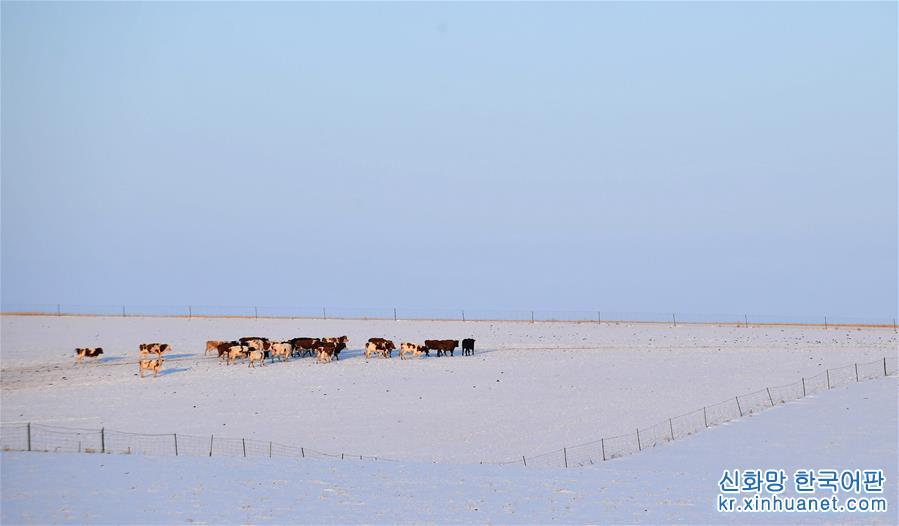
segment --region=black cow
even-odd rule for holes
[[[462,340],[462,344],[463,356],[469,355],[473,355],[474,350],[475,340],[471,338],[467,338]]]

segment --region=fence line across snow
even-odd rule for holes
[[[770,314],[758,314],[658,312],[631,312],[598,310],[498,309],[363,307],[241,306],[187,305],[86,305],[64,304],[5,304],[0,307],[0,315],[63,316],[146,317],[179,318],[313,319],[395,320],[470,321],[571,322],[609,324],[628,323],[683,324],[715,324],[741,326],[791,325],[818,326],[825,328],[854,327],[888,328],[897,333],[897,319],[889,317],[863,317],[826,315],[822,314],[793,316]]]
[[[897,374],[897,357],[885,357],[879,360],[828,369],[814,376],[801,378],[798,382],[770,387],[724,400],[681,415],[671,417],[648,427],[636,428],[634,432],[609,437],[528,456],[523,454],[511,460],[494,462],[484,461],[480,464],[559,468],[586,466],[618,458],[695,434],[705,429],[791,401],[823,392],[834,387]],[[0,423],[0,449],[7,451],[65,452],[187,456],[214,456],[270,458],[365,460],[400,461],[383,457],[341,453],[330,453],[308,448],[252,439],[190,435],[177,433],[157,434],[139,434],[103,428],[95,429],[64,427],[38,423]]]

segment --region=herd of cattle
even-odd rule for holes
[[[239,361],[255,368],[256,364],[265,365],[265,360],[289,361],[291,357],[315,356],[317,364],[338,360],[340,352],[346,349],[349,340],[347,336],[315,338],[302,337],[284,341],[276,341],[261,337],[245,337],[232,341],[213,340],[207,341],[204,356],[212,351],[216,352],[220,360],[229,365]],[[460,346],[459,340],[425,340],[423,344],[408,342],[401,342],[398,353],[401,359],[411,357],[430,356],[430,351],[436,351],[437,356],[453,356],[455,349]],[[139,377],[144,378],[144,371],[152,371],[154,377],[158,374],[164,361],[163,355],[172,349],[171,345],[163,343],[142,343],[139,347]],[[392,340],[381,338],[370,338],[364,346],[364,354],[367,359],[375,355],[381,358],[391,358],[397,348]],[[75,348],[76,364],[81,362],[84,358],[95,358],[103,354],[103,348]],[[464,355],[473,355],[475,339],[462,339],[461,346]]]
[[[315,356],[317,362],[321,363],[339,359],[339,353],[347,348],[348,336],[317,338],[301,337],[283,341],[275,341],[260,337],[245,337],[235,341],[225,341],[211,340],[206,342],[205,355],[214,350],[220,359],[230,365],[237,360],[248,361],[250,367],[255,367],[256,362],[264,364],[265,359],[287,361],[292,357]],[[459,344],[459,340],[425,340],[423,345],[410,342],[401,342],[398,355],[403,359],[425,355],[429,356],[432,350],[437,351],[437,356],[449,354],[451,357]],[[390,358],[397,348],[393,341],[385,338],[369,338],[364,347],[364,354],[366,358],[376,355],[382,358]],[[463,339],[462,344],[463,355],[471,355],[474,351],[475,339]]]

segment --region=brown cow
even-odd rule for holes
[[[437,356],[446,355],[447,351],[452,357],[455,348],[459,346],[459,340],[425,340],[424,344],[426,348],[433,350],[437,350]]]
[[[164,359],[162,358],[155,358],[157,359],[143,360],[139,360],[139,367],[140,377],[143,378],[144,376],[144,370],[152,370],[154,374],[153,375],[155,378],[161,369]]]
[[[103,350],[100,346],[96,348],[75,348],[76,360],[76,364],[80,363],[85,358],[94,358],[98,357],[103,354]]]
[[[240,346],[239,342],[235,341],[230,341],[226,342],[222,342],[215,347],[219,360],[225,361],[228,357],[228,353],[230,348],[234,346]]]
[[[399,354],[401,359],[406,359],[404,355],[410,354],[414,357],[429,353],[425,346],[409,342],[402,342],[400,348]]]
[[[314,349],[316,348],[320,341],[318,338],[298,337],[300,338],[294,338],[288,341],[293,347],[293,351],[299,356],[307,355],[312,355]]]
[[[218,349],[219,346],[224,343],[228,343],[226,341],[212,340],[208,340],[210,341],[206,341],[206,347],[204,352],[204,356],[208,354],[210,350]]]

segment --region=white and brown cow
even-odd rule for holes
[[[249,367],[255,368],[255,363],[258,362],[264,367],[265,355],[264,351],[260,350],[253,349],[248,352]]]
[[[139,345],[139,355],[145,359],[151,354],[156,354],[158,358],[161,358],[164,353],[170,351],[172,347],[168,344],[162,343],[143,343]]]
[[[230,346],[227,353],[227,365],[230,365],[239,358],[242,361],[247,357],[251,350],[248,346],[238,345]]]
[[[289,361],[290,355],[293,349],[293,345],[288,342],[275,342],[270,344],[270,350],[273,362],[275,357],[278,357],[279,361]]]
[[[85,358],[96,358],[103,354],[103,350],[100,346],[96,348],[75,348],[76,360],[76,364],[80,363]]]
[[[406,359],[405,356],[410,355],[413,357],[417,357],[428,353],[428,349],[423,345],[421,345],[409,342],[402,342],[400,347],[399,354],[401,359]]]
[[[157,359],[139,360],[139,367],[140,377],[143,378],[144,376],[144,370],[152,370],[154,374],[152,376],[156,377],[161,369],[164,359],[162,358],[155,358]]]

